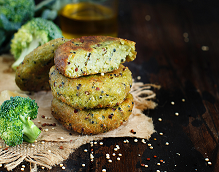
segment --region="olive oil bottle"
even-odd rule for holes
[[[67,38],[75,38],[83,36],[96,35],[112,36],[115,37],[117,36],[117,31],[118,27],[117,20],[117,11],[113,11],[113,9],[111,9],[102,5],[97,4],[88,2],[79,2],[81,3],[76,3],[68,4],[62,8],[59,12],[60,26],[63,33],[63,36]]]

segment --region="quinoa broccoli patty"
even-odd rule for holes
[[[54,59],[55,65],[59,72],[66,76],[66,77],[75,78],[86,75],[110,72],[116,69],[118,69],[120,64],[126,61],[133,61],[136,57],[137,52],[135,50],[135,42],[124,39],[111,37],[107,36],[84,36],[84,37],[73,39],[69,41],[58,47],[55,53]]]
[[[58,46],[70,40],[62,38],[58,38],[53,40],[52,40],[40,46],[26,56],[25,57],[23,61],[18,67],[16,71],[15,80],[16,83],[19,88],[24,91],[35,91],[46,90],[50,90],[49,79],[49,72],[50,68],[54,65],[54,53]]]
[[[130,90],[132,83],[132,75],[130,70],[122,65],[120,65],[120,68],[109,73],[103,75],[99,74],[80,77],[74,79],[65,77],[56,70],[55,66],[52,67],[49,74],[49,80],[53,96],[65,103],[75,108],[80,109],[101,108],[106,107],[112,107],[117,105],[123,102]]]
[[[131,114],[133,106],[133,98],[131,94],[128,94],[127,98],[125,99],[123,103],[118,106],[117,106],[110,108],[95,109],[85,110],[81,110],[75,109],[71,107],[55,98],[53,98],[51,108],[52,114],[66,129],[85,134],[94,134],[103,133],[117,128],[122,125],[124,121],[126,121]]]

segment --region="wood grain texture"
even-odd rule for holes
[[[149,141],[145,144],[138,140],[138,142],[134,142],[134,138],[129,138],[105,139],[96,143],[92,148],[90,144],[83,145],[62,164],[66,167],[64,171],[72,171],[96,172],[104,169],[108,172],[121,172],[166,171],[170,172],[174,171],[181,172],[199,171],[204,172],[218,171],[219,167],[218,143],[219,139],[219,50],[219,3],[215,0],[211,1],[185,0],[169,0],[165,1],[159,0],[120,0],[119,17],[119,37],[131,40],[136,42],[136,48],[138,53],[135,61],[126,64],[133,73],[133,77],[141,76],[141,81],[145,83],[154,83],[162,86],[161,90],[157,91],[157,97],[158,107],[154,110],[144,112],[153,118],[154,123],[157,133],[154,133]],[[61,167],[58,166],[49,171],[54,172],[63,171]],[[106,158],[106,153],[110,153],[111,164]],[[208,165],[204,158],[208,158],[213,165]],[[94,161],[90,162],[90,155],[93,151]],[[121,153],[120,161],[117,161],[118,153]],[[114,149],[118,144],[120,149],[116,151]],[[123,143],[125,139],[129,139],[129,143]],[[14,170],[15,171],[20,171],[21,166]],[[153,150],[148,145],[149,142],[153,147]],[[142,166],[148,164],[148,168]],[[159,117],[163,121],[158,121]],[[89,152],[84,152],[85,148]],[[111,154],[115,152],[115,157]],[[81,167],[84,162],[85,167]],[[177,111],[178,116],[174,115]],[[174,105],[170,103],[174,101]],[[99,144],[103,141],[103,145]],[[169,145],[165,145],[168,141]],[[1,171],[5,171],[2,167]],[[28,171],[27,167],[24,171]]]

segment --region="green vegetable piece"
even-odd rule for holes
[[[25,56],[31,52],[36,48],[54,39],[63,37],[60,28],[51,21],[45,19],[39,18],[34,18],[28,22],[19,29],[17,33],[14,34],[14,38],[12,39],[11,48],[11,52],[14,56],[16,60],[12,67],[15,71],[17,67],[23,60],[24,60]]]
[[[35,5],[34,0],[0,0],[0,28],[4,28],[6,30],[16,30],[22,25],[28,21],[33,18],[34,14]]]
[[[14,33],[24,24],[28,21],[32,19],[34,16],[35,8],[35,4],[34,0],[0,0],[0,34],[1,38],[0,45],[0,54],[8,52],[10,49],[10,42],[13,37]]]
[[[41,132],[41,130],[34,124],[32,120],[36,118],[38,113],[38,107],[37,103],[33,100],[29,98],[19,97],[21,96],[15,96],[17,97],[12,97],[8,100],[4,101],[2,105],[0,107],[0,136],[5,142],[8,146],[15,146],[22,143],[24,141],[31,143],[33,143],[37,138]]]

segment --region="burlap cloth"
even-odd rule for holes
[[[52,95],[50,91],[48,92],[43,91],[29,95],[30,98],[35,99],[39,107],[39,111],[38,118],[33,121],[37,126],[42,128],[42,131],[36,143],[26,143],[13,147],[7,147],[0,138],[0,164],[3,164],[7,170],[12,170],[24,160],[34,164],[46,167],[50,169],[55,165],[56,165],[67,159],[71,153],[80,146],[94,140],[100,140],[104,138],[115,137],[134,137],[148,139],[150,138],[151,134],[155,132],[152,119],[143,114],[143,111],[147,109],[153,109],[156,107],[156,103],[152,100],[156,97],[155,93],[151,90],[151,86],[159,89],[159,86],[137,82],[134,81],[131,92],[134,98],[134,108],[132,113],[127,122],[118,128],[109,132],[97,135],[90,136],[77,134],[78,133],[71,132],[62,127],[53,117],[50,109],[51,105]],[[20,89],[16,85],[14,80],[15,74],[10,68],[12,61],[10,55],[4,55],[0,57],[0,93],[5,94],[3,99],[9,99],[8,93],[3,90],[9,90],[15,92],[21,93]],[[0,103],[5,100],[0,99]],[[129,131],[133,130],[136,134]],[[49,124],[54,124],[50,126]]]

